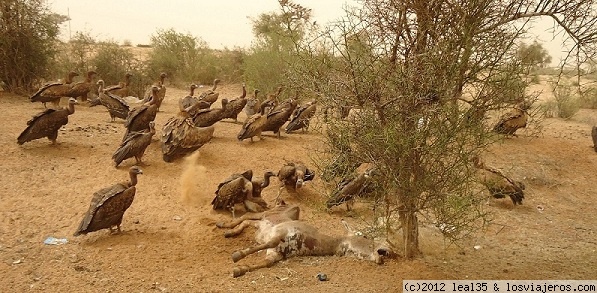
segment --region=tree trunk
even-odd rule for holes
[[[419,236],[418,227],[418,221],[416,213],[416,209],[413,207],[410,208],[408,206],[401,217],[403,230],[404,252],[404,257],[408,259],[412,259],[420,255],[418,234]]]

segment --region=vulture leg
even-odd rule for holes
[[[51,102],[54,106],[58,107],[60,103],[60,98],[58,98],[52,101]],[[45,103],[44,104],[45,106]]]

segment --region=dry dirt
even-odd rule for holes
[[[0,160],[0,287],[3,292],[45,291],[56,292],[243,292],[263,290],[267,292],[398,292],[403,279],[597,279],[597,219],[593,196],[597,172],[597,155],[592,148],[590,129],[597,115],[585,109],[569,122],[554,118],[545,120],[542,134],[537,137],[521,132],[520,136],[497,143],[486,157],[487,163],[499,168],[526,183],[526,198],[522,206],[513,207],[509,200],[488,200],[485,208],[494,214],[494,223],[461,247],[447,246],[436,229],[430,226],[421,226],[421,246],[424,256],[411,262],[400,258],[379,265],[350,258],[330,257],[294,258],[235,279],[231,277],[232,267],[231,252],[253,244],[252,230],[235,239],[225,239],[214,222],[231,218],[228,213],[215,213],[209,204],[218,183],[229,175],[251,167],[259,177],[266,169],[277,171],[286,160],[301,160],[310,164],[310,153],[320,146],[320,136],[314,132],[285,135],[279,140],[270,135],[254,143],[235,140],[241,125],[227,122],[216,123],[215,138],[190,159],[167,163],[162,161],[158,140],[151,144],[145,155],[144,175],[140,176],[135,201],[125,215],[122,234],[112,236],[105,230],[78,237],[72,236],[89,204],[91,196],[98,189],[127,179],[127,170],[135,160],[126,160],[119,169],[115,169],[110,158],[122,137],[123,122],[111,123],[105,108],[79,106],[59,135],[59,145],[51,146],[46,138],[17,146],[16,139],[32,115],[42,110],[42,105],[29,103],[26,98],[5,94],[0,99],[0,107],[3,111],[0,123],[2,156]],[[302,219],[334,234],[343,234],[340,218],[346,217],[344,206],[329,213],[320,208],[323,194],[321,178],[317,176],[314,182],[306,186],[301,198],[283,191],[283,197],[292,203],[302,204]],[[169,88],[166,101],[156,119],[158,133],[165,121],[177,112],[177,99],[186,95],[186,91]],[[222,85],[221,97],[237,97],[239,85]],[[270,201],[276,196],[278,182],[274,181],[273,186],[265,189],[263,196]],[[69,239],[62,245],[45,245],[44,240],[50,236]],[[190,204],[180,200],[183,190],[196,200]],[[325,272],[331,280],[322,283],[315,278],[318,272]],[[259,259],[263,255],[255,255],[242,261],[249,262]],[[354,218],[347,219],[358,224]]]

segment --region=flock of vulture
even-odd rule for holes
[[[106,108],[112,121],[118,118],[124,120],[125,131],[121,142],[112,157],[116,167],[125,160],[134,157],[138,165],[143,164],[142,157],[156,132],[155,118],[166,94],[165,80],[166,74],[162,73],[156,82],[148,88],[141,100],[131,96],[130,86],[131,74],[126,74],[123,81],[117,85],[106,86],[103,80],[93,82],[97,72],[89,71],[84,81],[73,84],[73,78],[79,75],[75,72],[70,72],[63,81],[46,84],[30,97],[30,102],[41,102],[46,109],[32,117],[16,141],[20,144],[46,137],[55,145],[59,129],[68,123],[68,116],[74,113],[78,98],[92,106],[102,105]],[[262,132],[271,131],[279,137],[282,127],[288,122],[285,128],[286,133],[302,129],[307,130],[317,108],[315,100],[298,106],[296,96],[280,103],[278,99],[283,89],[282,85],[262,102],[257,96],[259,91],[255,89],[253,97],[247,98],[245,85],[242,86],[242,94],[236,99],[221,99],[221,108],[212,107],[219,97],[217,86],[220,81],[216,78],[211,89],[195,96],[197,85],[192,84],[188,95],[179,100],[180,113],[166,122],[162,129],[160,142],[164,162],[172,162],[193,152],[212,139],[214,131],[214,124],[223,119],[233,119],[236,123],[240,112],[244,110],[248,116],[237,136],[238,141],[260,137]],[[277,202],[282,188],[289,186],[298,191],[306,181],[313,180],[315,173],[301,162],[288,162],[276,173],[267,170],[261,179],[254,179],[252,169],[240,174],[233,174],[218,185],[212,204],[214,209],[230,210],[235,218],[235,205],[243,205],[246,211],[261,212],[267,209],[267,205],[261,197],[261,191],[269,185],[271,177],[277,177],[281,184]],[[137,176],[144,173],[137,165],[129,169],[130,180],[101,189],[94,193],[88,210],[74,236],[104,229],[119,230],[124,213],[132,203],[136,192]],[[355,197],[372,191],[371,177],[375,174],[374,166],[356,169],[352,176],[341,181],[326,203],[327,209],[347,202],[347,210]],[[498,170],[485,166],[477,157],[474,164],[481,171],[480,180],[495,198],[510,197],[514,204],[522,204],[524,185],[509,178]],[[519,128],[526,127],[528,106],[521,104],[508,113],[495,125],[494,132],[511,135]],[[70,97],[67,108],[58,108],[61,97]],[[87,99],[98,88],[97,98]],[[47,108],[46,103],[51,103],[55,107]],[[139,105],[131,109],[132,104]]]

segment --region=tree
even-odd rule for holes
[[[543,16],[552,17],[576,44],[572,51],[580,61],[588,59],[595,52],[596,16],[594,1],[573,0],[561,1],[484,1],[368,0],[361,7],[348,10],[345,18],[329,27],[319,39],[302,39],[297,43],[300,62],[293,63],[294,82],[322,97],[322,103],[328,107],[344,104],[360,110],[349,119],[330,119],[325,132],[328,143],[327,153],[332,166],[357,165],[362,162],[373,162],[378,168],[381,199],[375,208],[385,216],[388,229],[401,227],[405,258],[419,256],[418,222],[421,215],[430,218],[446,236],[457,238],[467,232],[484,213],[478,209],[479,196],[472,184],[475,172],[470,159],[491,144],[493,136],[483,124],[485,111],[503,107],[505,103],[518,102],[529,98],[524,96],[524,83],[520,77],[524,69],[516,57],[516,42],[525,36],[528,20]],[[287,7],[290,1],[280,0],[281,7]],[[398,218],[398,224],[391,225],[393,218]],[[505,92],[503,86],[513,87]]]
[[[151,38],[151,45],[153,49],[148,60],[149,66],[148,71],[148,75],[157,77],[162,72],[166,72],[171,79],[178,79],[186,81],[197,80],[204,83],[211,83],[217,74],[217,69],[214,61],[205,57],[209,54],[210,50],[206,42],[189,34],[179,33],[172,29],[166,30],[158,30]]]
[[[259,15],[257,19],[253,20],[253,32],[256,38],[249,51],[249,53],[244,59],[244,73],[245,79],[248,83],[259,87],[261,91],[266,93],[271,92],[281,84],[292,84],[287,82],[289,66],[293,61],[297,51],[296,44],[305,37],[309,27],[311,15],[311,10],[289,2],[281,6],[282,10],[278,12],[266,13]]]
[[[2,0],[0,4],[0,48],[0,79],[5,85],[8,91],[22,90],[27,91],[36,80],[47,75],[48,65],[54,54],[60,23],[64,22],[67,18],[49,11],[44,0]]]
[[[547,51],[541,44],[536,41],[529,45],[523,42],[517,50],[517,56],[523,64],[529,67],[529,69],[544,68],[551,63],[552,59]]]

